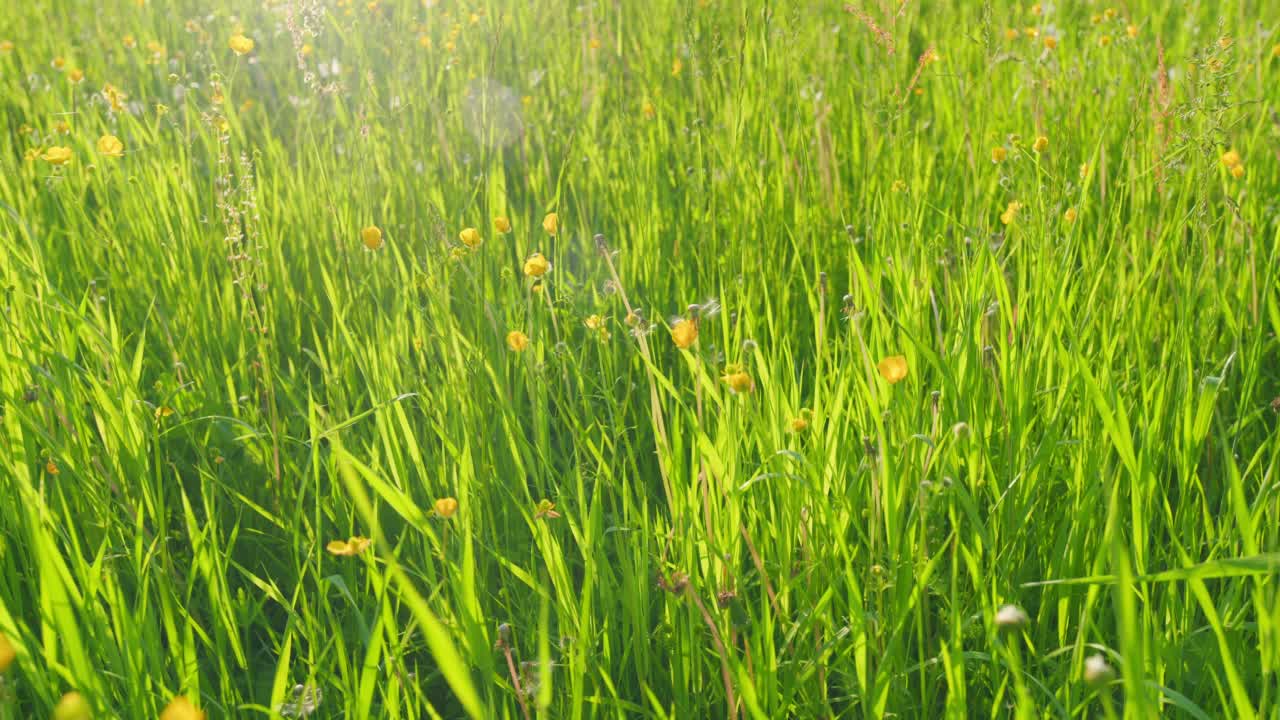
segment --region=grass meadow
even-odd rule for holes
[[[1280,5],[1250,1],[633,0],[10,0],[0,14],[0,591],[0,719],[533,718],[1280,718]]]

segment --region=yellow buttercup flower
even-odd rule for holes
[[[122,156],[123,152],[123,143],[114,135],[109,134],[101,136],[97,142],[97,149],[99,153],[106,157],[118,158]]]
[[[1128,24],[1126,28],[1126,34],[1131,38],[1135,38],[1139,35],[1139,30],[1137,26],[1132,24]]]
[[[128,96],[111,84],[105,84],[102,92],[110,107],[113,112],[121,112],[124,108],[124,102]]]
[[[1007,151],[1005,147],[1001,146],[997,146],[992,149],[991,154],[992,163],[999,163],[1004,161],[1007,157]]]
[[[1005,211],[1001,214],[1000,219],[1004,225],[1009,225],[1013,223],[1016,218],[1016,215],[1022,206],[1021,202],[1013,201],[1008,204]]]
[[[645,100],[642,105],[642,112],[646,118],[653,119],[656,115],[656,109],[652,102],[648,100]]]
[[[363,553],[371,544],[371,540],[361,536],[354,536],[346,540],[337,540],[329,542],[326,546],[326,550],[333,555],[342,557],[353,556]]]
[[[235,34],[230,39],[228,43],[229,47],[238,55],[243,55],[247,54],[253,50],[255,44],[252,39],[242,34]]]
[[[610,339],[610,332],[605,318],[597,314],[593,314],[584,319],[584,323],[585,327],[595,332],[601,340],[606,340]]]
[[[370,250],[377,250],[381,248],[384,243],[382,230],[379,227],[371,225],[363,228],[360,233],[361,239],[366,248]]]
[[[60,166],[69,163],[73,157],[73,152],[70,147],[60,146],[52,146],[46,150],[42,156],[43,159],[53,165]]]
[[[7,54],[13,51],[15,46],[13,42],[8,40],[3,40],[5,41],[0,41],[0,54]]]
[[[509,349],[514,352],[523,352],[528,346],[530,341],[528,336],[524,333],[518,330],[511,330],[506,337],[506,343]]]
[[[168,704],[161,714],[159,720],[205,720],[206,716],[205,713],[199,710],[184,696],[177,696]]]
[[[1045,36],[1042,41],[1045,48],[1049,50],[1053,50],[1057,48],[1058,42],[1057,38],[1054,36]]]
[[[543,229],[549,234],[554,236],[559,232],[559,219],[557,213],[552,212],[547,214],[544,218],[542,225]]]
[[[1242,178],[1245,174],[1245,169],[1242,163],[1234,166],[1230,169],[1230,173],[1233,177],[1237,179]]]
[[[446,519],[451,518],[457,511],[459,507],[458,501],[451,497],[444,497],[436,500],[433,506],[436,514]]]
[[[1240,165],[1242,161],[1241,155],[1235,149],[1231,149],[1222,154],[1221,159],[1222,164],[1230,168]]]
[[[1064,221],[1068,224],[1073,224],[1076,220],[1078,215],[1077,210],[1073,207],[1066,209],[1063,217]]]
[[[130,34],[126,34],[121,41],[123,46],[127,49],[132,49],[136,47],[137,43],[136,38]]]
[[[56,476],[60,474],[60,470],[55,460],[51,458],[47,460],[45,468],[46,473],[52,476]]]
[[[55,58],[51,61],[51,65],[56,71],[61,72],[65,69],[66,63],[66,59],[60,56]]]
[[[459,240],[467,247],[473,250],[480,246],[483,240],[479,232],[474,228],[466,228],[459,233]]]
[[[755,386],[753,380],[749,374],[742,370],[738,369],[726,373],[722,378],[722,381],[729,386],[730,391],[735,394],[752,392]]]
[[[84,78],[84,72],[80,69],[76,68],[68,72],[68,80],[74,84],[80,83]]]
[[[671,74],[673,77],[678,76],[681,72],[683,68],[683,61],[679,58],[675,58],[672,63]]]
[[[495,231],[500,234],[505,234],[510,232],[512,228],[509,218],[502,216],[497,216],[493,222]]]
[[[789,431],[793,433],[799,433],[808,429],[810,425],[810,421],[812,417],[812,411],[807,408],[803,408],[797,416],[792,419],[789,424]]]
[[[523,265],[523,271],[526,276],[538,278],[542,276],[551,270],[551,264],[547,258],[540,253],[535,252],[526,259]]]
[[[4,673],[12,664],[16,657],[16,650],[5,635],[0,634],[0,674]]]
[[[87,700],[78,692],[72,691],[65,694],[54,708],[52,720],[89,720],[92,716],[92,710]]]
[[[682,318],[676,321],[671,327],[670,331],[672,339],[678,348],[682,349],[686,349],[690,347],[696,342],[699,333],[696,321]]]
[[[1037,137],[1033,144],[1033,150],[1038,153],[1041,153],[1048,149],[1049,145],[1049,140],[1046,136],[1042,135]]]
[[[55,132],[59,134],[66,135],[70,134],[71,130],[70,124],[67,121],[63,120],[57,123],[54,127]]]
[[[880,361],[877,367],[879,372],[883,378],[891,384],[896,384],[905,378],[908,373],[908,367],[906,357],[899,355],[887,357]]]

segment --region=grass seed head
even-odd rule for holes
[[[1094,654],[1085,659],[1083,677],[1085,682],[1092,687],[1100,687],[1111,681],[1115,676],[1115,671],[1102,654]]]
[[[1017,629],[1026,626],[1030,620],[1026,612],[1021,608],[1016,605],[1010,604],[1006,604],[999,608],[995,616],[995,622],[998,629],[1003,630]]]

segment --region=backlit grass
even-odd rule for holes
[[[763,0],[267,0],[14,0],[0,18],[0,573],[0,718],[657,718],[1102,717],[1275,718],[1280,712],[1280,106],[1280,6],[1261,2],[767,2]]]

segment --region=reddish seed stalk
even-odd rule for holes
[[[698,595],[690,588],[686,588],[686,594],[695,603],[711,633],[713,642],[720,657],[721,664],[722,678],[726,693],[729,715],[729,720],[735,720],[738,716],[736,696],[728,661],[728,653],[717,625]]]
[[[893,55],[896,50],[896,46],[891,34],[883,29],[863,10],[852,4],[846,4],[843,10],[853,15],[865,25],[872,33],[879,44],[884,47],[888,55]]]
[[[504,647],[504,652],[515,694],[524,716],[528,720],[531,718],[530,714],[519,679],[517,670],[514,663],[511,647]]]
[[[777,603],[777,596],[760,556],[755,547],[749,535],[745,525],[741,525],[740,531],[756,569],[760,573],[775,616],[781,616]]]

